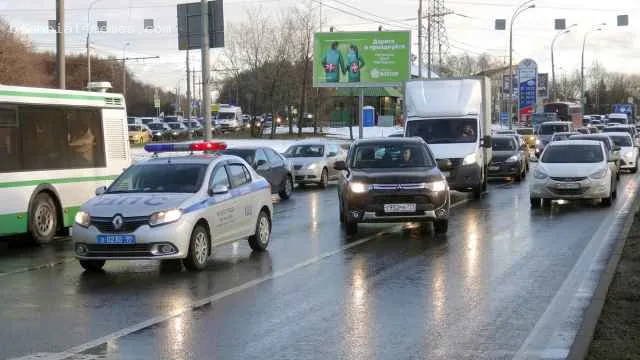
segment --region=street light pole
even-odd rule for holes
[[[423,57],[423,32],[422,28],[423,10],[423,0],[419,0],[418,17],[418,50],[419,54],[418,55],[418,76],[421,80],[422,77]]]
[[[585,88],[584,73],[584,57],[586,41],[588,36],[591,32],[598,31],[602,31],[601,25],[605,27],[606,23],[600,23],[602,24],[595,25],[588,31],[585,34],[583,38],[582,48],[581,55],[581,96],[580,101],[583,114],[586,110]]]
[[[126,102],[126,92],[127,88],[126,83],[126,55],[125,57],[126,52],[126,48],[132,44],[129,42],[125,42],[124,46],[123,47],[123,53],[122,62],[123,72],[122,76],[123,82],[123,99],[124,97]]]
[[[514,12],[511,18],[510,24],[509,41],[509,71],[510,75],[509,79],[510,83],[510,90],[508,102],[509,125],[509,129],[513,129],[513,99],[514,89],[515,85],[513,79],[513,61],[512,57],[513,53],[512,49],[513,47],[513,24],[518,15],[523,12],[529,9],[533,8],[537,5],[531,3],[534,0],[528,0],[520,5]]]
[[[556,40],[562,35],[565,34],[569,33],[571,28],[574,28],[578,24],[574,24],[569,27],[563,31],[557,33],[554,37],[551,44],[551,58],[552,74],[551,99],[555,99],[556,93],[555,89],[556,89],[555,65],[554,58],[554,48]]]
[[[87,13],[87,35],[86,42],[87,64],[87,86],[88,88],[91,81],[91,60],[90,45],[91,23],[90,16],[92,7],[100,0],[93,0],[89,5]]]

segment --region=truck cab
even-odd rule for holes
[[[479,198],[486,189],[487,177],[487,167],[491,160],[491,114],[490,109],[491,101],[490,83],[487,78],[478,78],[416,80],[407,82],[406,94],[407,100],[407,122],[405,126],[405,137],[420,137],[425,140],[436,158],[440,169],[446,177],[451,189],[464,192],[472,192],[475,198]]]

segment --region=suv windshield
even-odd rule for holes
[[[107,193],[136,193],[140,192],[151,193],[196,193],[200,188],[207,169],[207,164],[145,164],[134,166],[125,171],[109,188]]]
[[[632,140],[630,136],[614,135],[610,135],[610,137],[613,141],[616,146],[623,147],[632,147],[633,145]]]
[[[478,137],[477,119],[455,119],[434,119],[410,121],[407,124],[406,133],[408,137],[420,137],[430,144],[463,143],[473,143],[477,141]]]
[[[534,132],[532,128],[519,128],[521,129],[516,129],[516,132],[521,135],[534,135]]]
[[[235,113],[223,112],[219,112],[216,117],[216,119],[221,120],[226,120],[235,119]]]
[[[151,130],[164,130],[164,125],[160,123],[151,123],[147,125]]]
[[[168,125],[171,129],[178,130],[182,128],[182,124],[180,123],[169,123]]]
[[[550,146],[543,154],[541,162],[546,163],[596,163],[604,161],[604,155],[602,149],[599,145],[559,145],[557,146]]]
[[[409,168],[413,167],[424,168],[430,168],[435,166],[433,160],[430,155],[423,146],[415,144],[405,143],[383,143],[379,144],[367,144],[359,145],[354,151],[351,160],[351,168],[356,169],[385,168]]]
[[[324,145],[295,145],[290,147],[285,151],[284,155],[289,158],[302,157],[320,157],[324,156]]]
[[[568,132],[569,130],[569,125],[567,124],[561,124],[563,125],[557,124],[542,124],[539,129],[539,134],[542,135],[551,135],[557,132]]]
[[[516,149],[516,144],[514,139],[508,138],[498,138],[494,137],[492,140],[492,150],[495,151],[515,151]]]

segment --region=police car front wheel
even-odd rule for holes
[[[249,237],[249,244],[253,251],[265,251],[267,247],[271,237],[271,220],[266,210],[262,210],[259,215],[257,221],[256,227],[255,234]]]
[[[209,234],[204,225],[197,225],[194,229],[191,236],[188,254],[186,258],[183,261],[184,265],[188,270],[195,271],[202,270],[206,265],[210,252],[209,253],[210,241]]]

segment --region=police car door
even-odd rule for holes
[[[212,244],[218,244],[233,240],[233,231],[235,224],[235,213],[238,211],[236,202],[231,192],[232,189],[227,170],[223,164],[219,164],[213,171],[210,179],[209,188],[212,191],[213,205],[206,209],[206,216],[211,228]]]
[[[237,162],[230,162],[227,166],[232,188],[231,192],[236,209],[234,216],[234,228],[232,229],[234,239],[237,239],[248,236],[252,233],[256,226],[255,219],[256,215],[252,198],[252,188],[251,190],[252,179],[249,171],[244,164]]]

